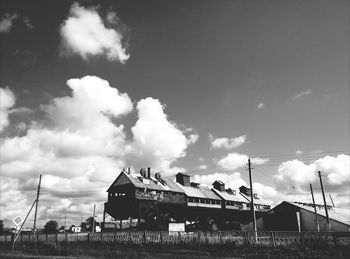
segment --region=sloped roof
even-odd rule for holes
[[[205,186],[201,185],[200,185],[197,187],[188,186],[184,186],[176,182],[175,184],[184,191],[185,194],[190,197],[200,198],[213,199],[217,200],[221,200],[221,198],[217,195],[209,188]]]
[[[120,174],[107,191],[111,190],[115,187],[119,185],[118,182],[119,181],[123,180],[123,182],[131,184],[135,187],[138,188],[163,191],[169,191],[183,193],[185,192],[177,186],[174,181],[167,177],[163,178],[162,179],[164,183],[159,182],[159,181],[152,177],[150,179],[146,178],[144,178],[142,182],[141,179],[142,179],[140,175],[132,174],[128,174],[124,172],[121,172]]]
[[[350,210],[348,209],[335,208],[333,207],[334,208],[328,210],[328,214],[330,219],[340,222],[344,224],[350,225]],[[312,206],[303,205],[299,203],[291,202],[286,202],[285,200],[285,202],[293,205],[311,212],[314,213],[314,207]],[[318,215],[322,215],[320,216],[326,217],[326,213],[323,206],[322,210],[317,207],[316,210]]]
[[[239,195],[231,194],[225,191],[221,191],[214,189],[212,189],[213,191],[223,199],[227,201],[243,202],[247,203],[248,201],[241,196]]]
[[[261,205],[271,205],[270,203],[263,199],[259,197],[258,199],[254,198],[254,204]],[[246,201],[250,202],[250,197],[249,197],[246,195],[240,192],[240,194]]]

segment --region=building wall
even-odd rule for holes
[[[315,215],[309,211],[301,209],[300,211],[301,215],[301,222],[302,230],[305,231],[317,231]],[[332,231],[343,231],[348,232],[349,230],[349,226],[345,224],[330,219],[331,227],[332,227]],[[326,217],[322,216],[323,215],[318,215],[318,219],[321,231],[326,231],[328,230]]]

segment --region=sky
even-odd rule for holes
[[[165,176],[171,176],[179,172],[188,172],[193,180],[210,186],[217,179],[225,181],[226,187],[236,188],[249,184],[246,162],[250,157],[253,164],[253,191],[275,206],[284,200],[311,202],[309,184],[313,185],[317,204],[322,204],[322,199],[317,171],[321,170],[328,204],[331,195],[336,207],[350,208],[349,122],[349,2],[345,0],[273,1],[200,0],[76,1],[39,1],[1,0],[0,17],[0,135],[1,139],[0,158],[0,218],[8,226],[13,226],[12,219],[19,215],[24,218],[35,198],[39,175],[43,174],[39,207],[39,227],[49,220],[56,220],[61,226],[66,215],[68,224],[77,224],[91,215],[95,203],[98,220],[102,220],[103,204],[107,199],[106,190],[123,168],[130,167],[137,174],[142,167],[149,167]],[[26,226],[30,227],[34,219],[31,215]]]

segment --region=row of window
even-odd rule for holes
[[[188,202],[196,203],[209,204],[220,205],[221,203],[222,202],[218,200],[214,200],[202,198],[197,198],[189,197],[188,200]]]

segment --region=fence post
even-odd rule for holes
[[[336,235],[336,233],[332,233],[334,244],[336,246],[338,246],[338,241]]]
[[[219,238],[220,244],[223,244],[223,240],[222,233],[220,230],[218,233],[219,234]]]
[[[143,241],[145,245],[146,242],[146,230],[144,230],[143,235]]]
[[[58,244],[58,235],[59,234],[55,233],[55,243]]]
[[[46,237],[46,241],[48,241],[48,235],[49,234],[45,233]]]
[[[29,241],[31,241],[31,233],[29,233]]]
[[[160,243],[162,246],[163,242],[163,235],[161,230],[160,232]]]
[[[11,243],[15,242],[14,241],[14,235],[15,234],[11,233]]]
[[[200,231],[198,231],[198,242],[199,246],[201,242],[201,238]]]
[[[90,240],[90,233],[87,233],[87,242],[91,241]]]
[[[181,233],[182,232],[178,231],[178,244],[181,244],[181,240],[182,242],[181,237]]]
[[[5,245],[7,242],[7,234],[5,232]]]
[[[272,244],[274,248],[276,244],[275,243],[275,237],[274,232],[271,231],[270,233],[271,241]]]

